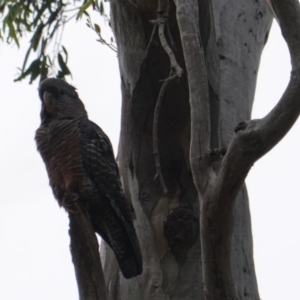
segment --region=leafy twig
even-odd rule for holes
[[[102,37],[101,33],[101,29],[99,25],[95,23],[96,24],[93,24],[90,16],[88,14],[87,19],[87,26],[93,30],[98,35],[99,39],[96,41],[98,41],[104,45],[108,46],[109,48],[115,52],[117,52],[117,48],[112,42],[110,43],[106,42],[106,40]]]

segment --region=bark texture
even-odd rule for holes
[[[101,247],[101,251],[105,280],[111,300],[183,300],[206,299],[203,285],[199,221],[199,207],[198,194],[193,181],[189,159],[191,120],[188,83],[183,49],[177,19],[179,1],[170,3],[169,26],[176,48],[175,54],[178,63],[185,71],[181,79],[170,82],[165,92],[165,96],[161,104],[158,126],[158,140],[161,168],[169,193],[164,195],[159,181],[156,177],[156,170],[153,152],[153,117],[156,103],[163,80],[169,76],[170,70],[169,58],[161,45],[158,35],[154,34],[150,45],[153,24],[148,21],[157,19],[157,1],[149,0],[111,0],[111,10],[112,24],[118,47],[118,54],[122,83],[122,118],[118,160],[122,179],[126,194],[132,202],[136,216],[135,225],[141,245],[144,263],[142,275],[129,280],[124,279],[119,272],[113,253],[104,243]],[[194,12],[198,18],[200,33],[207,71],[209,95],[209,105],[205,113],[210,114],[210,149],[227,147],[233,136],[235,127],[239,122],[250,119],[257,73],[262,50],[267,38],[271,22],[271,15],[264,0],[207,0],[198,1]],[[246,187],[239,192],[235,202],[231,220],[233,228],[230,250],[226,255],[230,255],[233,286],[238,299],[259,300],[253,260],[250,215]]]

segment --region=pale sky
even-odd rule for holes
[[[1,191],[0,212],[0,283],[0,300],[33,300],[78,299],[78,295],[74,272],[69,251],[68,218],[64,210],[59,208],[52,195],[44,166],[35,146],[34,133],[40,122],[40,103],[37,92],[37,82],[31,85],[26,81],[19,83],[13,83],[18,68],[22,65],[27,41],[24,40],[24,47],[19,50],[15,47],[0,45],[0,77],[1,83],[0,98],[3,106],[0,121],[1,146],[0,167]],[[299,201],[300,189],[299,176],[300,162],[298,156],[300,149],[300,126],[298,122],[286,137],[269,153],[255,164],[247,179],[252,217],[256,269],[261,300],[300,300],[299,278],[300,258],[300,205]],[[69,61],[74,79],[69,81],[76,86],[90,116],[109,136],[116,152],[119,138],[121,93],[117,59],[116,54],[104,46],[95,41],[96,37],[81,21],[66,27],[63,43],[69,51]],[[290,65],[287,50],[277,25],[275,23],[264,51],[258,78],[258,82],[253,114],[253,118],[263,117],[277,102],[284,90],[289,79]],[[108,26],[101,31],[109,30]]]

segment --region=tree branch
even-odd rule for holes
[[[183,71],[179,65],[176,59],[175,55],[173,51],[169,45],[165,35],[165,31],[167,32],[168,38],[172,46],[174,47],[174,42],[171,35],[168,24],[169,8],[169,0],[159,0],[157,12],[158,18],[155,22],[155,26],[152,32],[149,44],[148,45],[146,54],[147,54],[152,40],[158,23],[158,33],[162,47],[165,51],[169,57],[171,66],[171,70],[170,75],[173,69],[176,74],[168,78],[167,78],[161,87],[155,108],[154,114],[153,125],[153,151],[155,162],[156,170],[157,172],[155,178],[158,176],[164,194],[168,193],[167,187],[161,171],[161,167],[159,155],[158,138],[158,122],[161,104],[168,84],[171,80],[175,79],[176,77],[181,78]]]
[[[149,50],[152,44],[153,40],[157,27],[158,27],[157,22],[156,20],[150,22],[154,24],[154,25],[151,35],[150,39],[148,43],[148,45],[146,51],[145,57],[147,57],[149,52]]]
[[[190,163],[194,181],[198,194],[200,202],[200,236],[202,252],[202,263],[203,277],[205,289],[205,296],[207,300],[236,300],[237,298],[231,271],[230,248],[232,224],[226,220],[232,221],[232,207],[224,211],[224,218],[219,218],[220,214],[216,214],[216,218],[212,219],[210,215],[212,209],[219,209],[214,204],[216,195],[212,195],[216,188],[215,183],[216,175],[212,168],[212,159],[208,153],[210,153],[211,135],[211,120],[208,84],[204,51],[199,28],[199,11],[198,7],[201,1],[193,0],[175,0],[177,8],[177,19],[180,32],[188,78],[190,103],[191,121]],[[221,238],[224,231],[226,235],[224,240]],[[210,9],[210,3],[205,8]],[[211,16],[210,12],[205,15]]]
[[[158,138],[158,123],[161,104],[164,97],[167,86],[169,82],[176,78],[177,78],[177,74],[175,74],[165,80],[161,87],[158,98],[156,104],[154,113],[153,126],[153,151],[155,162],[157,174],[156,174],[155,178],[158,177],[163,190],[163,192],[165,195],[169,192],[166,185],[161,171],[161,167],[159,155]]]
[[[179,65],[177,61],[173,51],[169,45],[165,35],[165,30],[167,30],[167,34],[169,35],[169,39],[171,44],[174,44],[167,25],[169,13],[169,0],[159,0],[158,3],[158,18],[157,23],[158,21],[158,32],[161,44],[161,45],[169,57],[170,61],[171,67],[175,72],[178,78],[181,78],[183,71],[181,67]]]
[[[74,265],[80,300],[107,300],[108,298],[101,263],[99,251],[99,247],[97,239],[93,229],[89,220],[79,205],[75,203],[75,212],[69,212],[70,228],[69,233],[71,241],[70,248],[72,259]]]
[[[270,0],[266,0],[267,3],[274,17],[274,19],[275,17],[277,21],[279,21],[276,14],[275,10],[272,4],[272,1]]]
[[[199,29],[198,10],[198,0],[175,0],[177,8],[177,19],[180,31],[181,38],[187,72],[189,88],[189,96],[191,116],[191,129],[190,160],[195,185],[202,198],[209,183],[215,176],[211,166],[211,162],[208,155],[205,155],[210,152],[210,133],[211,129],[210,110],[208,84],[203,45],[202,47],[201,37]]]
[[[231,243],[233,226],[232,221],[233,206],[237,195],[240,190],[249,171],[254,163],[276,145],[289,130],[298,118],[300,111],[300,103],[299,99],[300,91],[300,8],[298,0],[272,0],[272,5],[278,18],[282,33],[288,45],[292,63],[292,72],[289,84],[283,96],[271,112],[264,119],[246,121],[239,124],[235,130],[236,134],[233,138],[228,148],[216,180],[207,190],[206,198],[201,212],[205,217],[201,219],[201,235],[205,285],[207,292],[207,299],[219,300],[224,299],[237,299],[235,288],[231,273]]]
[[[240,123],[235,130],[236,134],[229,147],[221,167],[217,185],[219,185],[224,201],[224,195],[233,201],[232,196],[236,195],[254,162],[260,158],[275,146],[285,135],[290,129],[298,118],[300,111],[300,103],[299,99],[300,91],[300,7],[298,0],[286,0],[283,2],[279,0],[272,0],[272,4],[278,17],[283,36],[287,42],[292,62],[292,69],[290,81],[282,97],[278,103],[267,116],[259,120],[253,120]]]

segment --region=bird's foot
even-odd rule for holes
[[[72,193],[68,192],[66,193],[65,194],[62,202],[62,206],[66,209],[67,212],[72,213],[77,213],[76,203],[79,198],[78,194],[76,193]]]

